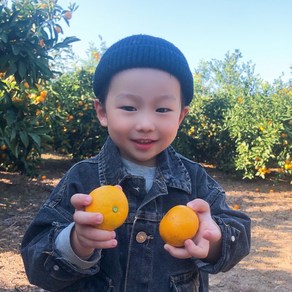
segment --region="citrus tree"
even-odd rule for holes
[[[62,30],[62,22],[68,25],[73,13],[78,7],[72,3],[68,9],[63,9],[56,1],[50,0],[20,0],[12,1],[10,5],[2,1],[0,7],[0,148],[1,152],[0,159],[0,165],[6,169],[13,168],[29,173],[33,172],[35,161],[39,158],[43,148],[49,140],[47,122],[40,113],[51,95],[47,88],[47,83],[54,75],[52,64],[52,52],[60,51],[69,47],[71,43],[78,40],[75,36],[61,39]]]
[[[246,178],[253,178],[258,175],[264,179],[268,173],[275,172],[281,175],[292,175],[291,155],[292,149],[291,117],[292,111],[291,81],[286,84],[279,79],[272,84],[263,81],[259,76],[254,73],[255,66],[250,62],[245,63],[241,61],[242,55],[238,50],[233,53],[226,53],[224,60],[213,60],[206,62],[201,62],[194,75],[195,96],[190,108],[190,113],[186,118],[179,135],[177,145],[180,151],[197,161],[211,163],[226,171],[236,171]]]
[[[195,93],[193,101],[190,107],[190,113],[187,117],[182,129],[182,135],[187,136],[189,141],[186,145],[190,146],[185,149],[189,156],[201,162],[206,162],[214,164],[223,169],[229,169],[233,167],[234,163],[234,142],[229,135],[229,131],[225,124],[226,112],[236,104],[238,98],[243,96],[252,94],[259,86],[259,82],[258,77],[254,75],[254,66],[249,63],[245,64],[240,62],[242,57],[240,51],[236,50],[235,52],[226,54],[224,60],[220,60],[202,61],[199,65],[194,74],[194,85]]]
[[[79,68],[72,72],[65,73],[56,80],[52,81],[52,88],[51,92],[54,97],[47,101],[47,104],[42,113],[47,118],[50,125],[50,131],[52,139],[52,144],[55,150],[64,154],[69,154],[74,158],[84,158],[92,156],[100,151],[106,136],[106,131],[99,124],[94,107],[93,99],[94,95],[92,89],[93,72],[87,68]]]
[[[46,105],[41,113],[47,121],[50,127],[50,135],[52,138],[51,144],[55,150],[72,157],[78,159],[89,157],[97,153],[101,148],[106,136],[106,130],[101,127],[98,121],[94,107],[94,95],[92,87],[93,74],[102,54],[105,50],[105,44],[101,42],[101,47],[98,48],[90,42],[87,52],[87,58],[83,60],[79,60],[73,70],[66,71],[56,79],[51,80],[50,85],[51,87],[50,92],[53,98],[47,99]]]
[[[263,178],[268,174],[272,172],[291,175],[292,173],[292,162],[291,164],[292,145],[292,86],[284,87],[267,96],[263,94],[257,94],[253,96],[246,96],[238,100],[237,104],[229,110],[226,116],[226,126],[229,130],[230,136],[235,142],[235,165],[236,169],[242,172],[244,177],[251,178],[255,176],[259,176]]]

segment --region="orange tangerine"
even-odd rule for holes
[[[192,239],[196,234],[199,228],[199,219],[197,215],[194,210],[187,206],[183,205],[177,205],[172,208],[165,214],[160,223],[159,228],[159,232],[163,240],[167,243],[171,245],[176,247],[180,247],[184,246],[184,241],[188,239]]]
[[[103,214],[103,222],[95,227],[99,229],[113,231],[124,223],[128,215],[129,207],[127,198],[124,192],[118,186],[105,185],[92,190],[89,195],[93,198],[91,204],[85,207],[85,212],[95,212]]]
[[[68,11],[64,13],[64,17],[68,20],[70,20],[72,17],[72,12],[70,11]]]

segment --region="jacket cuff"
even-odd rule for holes
[[[58,252],[64,259],[79,268],[84,270],[92,267],[97,264],[101,257],[101,250],[95,250],[93,254],[86,258],[81,258],[75,254],[75,253],[72,248],[70,240],[70,236],[75,224],[72,221],[72,223],[62,230],[58,235],[55,241],[55,245]]]
[[[219,272],[225,271],[229,261],[232,253],[233,253],[236,248],[240,235],[240,231],[234,227],[230,225],[225,223],[221,218],[215,216],[211,216],[218,225],[221,230],[222,236],[222,240],[221,255],[217,262],[216,263],[212,263],[206,262],[203,260],[196,260],[196,264],[197,264],[199,269],[203,270],[203,271],[211,274],[215,274]]]

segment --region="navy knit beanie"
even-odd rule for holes
[[[169,73],[177,78],[180,83],[185,105],[189,105],[193,97],[193,76],[186,59],[180,50],[171,43],[161,38],[145,35],[134,35],[125,38],[117,42],[107,49],[97,66],[94,76],[93,85],[93,89],[96,97],[101,98],[107,88],[113,76],[119,72],[127,69],[136,68],[150,68],[159,69]]]

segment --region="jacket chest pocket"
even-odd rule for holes
[[[196,271],[191,271],[189,272],[170,276],[170,291],[173,292],[192,292],[190,291],[198,292],[199,290],[199,273]]]

